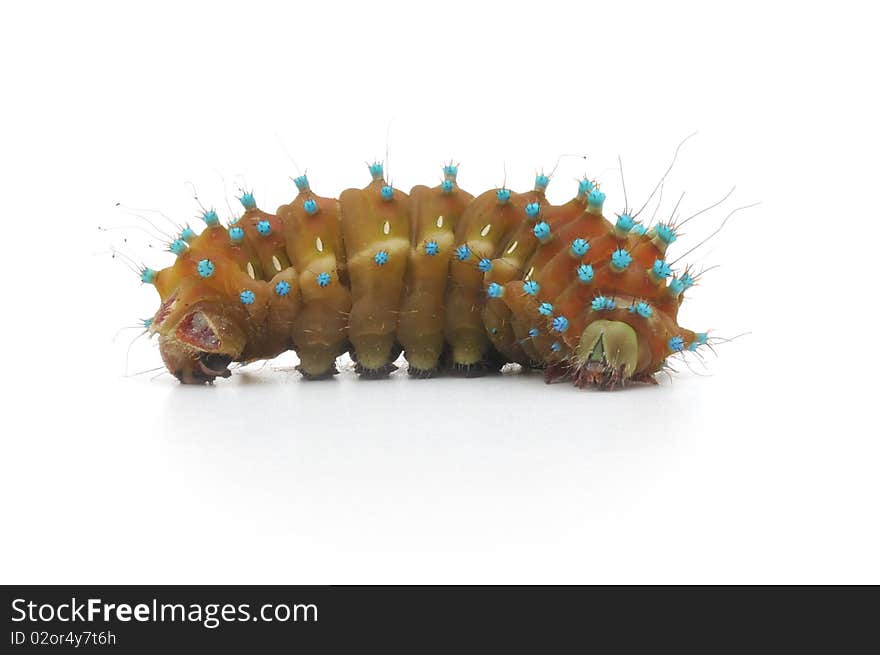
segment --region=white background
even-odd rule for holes
[[[374,3],[18,3],[4,14],[2,131],[4,416],[0,470],[0,581],[7,583],[673,582],[880,582],[876,421],[878,128],[876,20],[863,3],[385,2]],[[251,187],[268,210],[294,197],[292,156],[324,196],[368,182],[364,161],[385,157],[395,186],[437,182],[444,159],[461,160],[460,184],[475,193],[503,182],[521,190],[563,153],[588,156],[562,159],[551,186],[551,201],[567,200],[582,172],[603,181],[609,214],[624,207],[616,156],[622,155],[630,205],[642,204],[682,138],[695,130],[666,185],[661,215],[685,189],[682,212],[691,213],[738,187],[726,208],[761,200],[686,260],[711,267],[681,313],[685,325],[729,337],[750,332],[658,386],[610,394],[544,385],[539,375],[411,381],[402,370],[384,382],[360,382],[349,368],[329,383],[304,383],[286,359],[239,373],[211,388],[185,388],[153,369],[161,363],[154,344],[117,331],[156,311],[156,294],[107,253],[114,247],[158,269],[172,260],[117,203],[164,212],[178,222],[192,221],[198,209],[187,181],[227,219],[239,186]],[[670,253],[672,259],[718,227],[724,208],[697,218]]]

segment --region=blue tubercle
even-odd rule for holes
[[[598,296],[591,302],[591,308],[595,311],[608,311],[616,309],[616,303],[613,298],[609,298],[604,296]]]
[[[678,297],[686,289],[686,285],[678,278],[673,278],[669,283],[668,287],[673,296]]]
[[[480,271],[485,273],[491,271],[493,266],[491,259],[484,258],[480,260],[477,267]]]
[[[617,229],[623,232],[629,232],[635,226],[635,222],[633,218],[628,213],[624,213],[619,215],[615,225]]]
[[[255,299],[255,294],[252,290],[246,289],[240,292],[239,297],[242,304],[249,305],[254,303]]]
[[[534,338],[538,336],[539,332],[538,328],[531,328],[528,332],[528,336]]]
[[[659,223],[654,229],[656,235],[662,242],[668,246],[676,240],[677,236],[673,228],[667,224]]]
[[[535,176],[535,191],[542,191],[546,189],[550,182],[550,177],[542,173]]]
[[[568,319],[564,316],[559,315],[555,317],[552,322],[552,326],[554,331],[561,333],[565,332],[569,328],[569,323]]]
[[[256,203],[255,198],[252,192],[245,192],[242,196],[238,198],[240,202],[245,209],[251,209],[256,208]]]
[[[444,166],[443,171],[444,176],[454,179],[457,175],[458,171],[458,167],[452,164],[447,164],[449,165]]]
[[[456,248],[456,255],[459,261],[465,261],[470,258],[471,254],[470,248],[465,244],[464,244]]]
[[[496,196],[499,203],[503,204],[509,202],[511,195],[511,191],[505,188],[496,190]]]
[[[180,235],[180,239],[181,239],[188,243],[193,240],[196,236],[195,231],[191,227],[187,226],[181,231]]]
[[[375,254],[374,258],[374,262],[379,266],[383,266],[387,263],[389,259],[389,255],[387,251],[381,250]]]
[[[550,316],[553,311],[553,306],[548,302],[544,302],[539,305],[538,309],[538,313],[545,316]]]
[[[664,260],[656,259],[652,267],[652,272],[655,277],[659,279],[666,279],[672,275],[672,270],[670,266]]]
[[[534,296],[540,291],[540,286],[535,280],[529,280],[524,282],[522,287],[525,294],[529,295]]]
[[[430,256],[436,256],[439,252],[439,245],[436,240],[431,240],[425,243],[425,253]]]
[[[197,272],[200,277],[207,278],[211,277],[215,271],[215,266],[211,260],[207,259],[201,259],[197,264]]]
[[[211,227],[219,224],[219,218],[215,210],[211,209],[203,212],[202,217],[207,226]]]
[[[323,288],[328,286],[331,282],[331,275],[326,272],[321,272],[316,279],[318,285]]]
[[[537,218],[540,212],[540,207],[539,203],[535,202],[530,202],[525,207],[525,212],[530,219],[534,219]]]
[[[639,223],[635,223],[631,229],[631,232],[639,236],[641,236],[645,234],[647,230],[643,224]]]
[[[592,265],[588,264],[583,264],[578,267],[577,272],[578,277],[581,282],[588,283],[592,281],[594,277],[594,271]]]
[[[170,244],[169,248],[172,253],[179,256],[180,255],[187,250],[187,243],[182,239],[176,239]]]
[[[559,352],[560,351],[562,347],[560,343],[558,342],[554,342],[550,347],[551,351],[555,352]]]
[[[698,347],[707,343],[708,334],[704,332],[703,333],[695,333],[695,338],[687,348],[691,351],[695,351]]]
[[[383,179],[384,175],[384,168],[382,162],[375,162],[369,165],[369,171],[371,175],[374,180],[379,179]]]
[[[626,249],[616,249],[611,256],[611,261],[612,265],[616,270],[621,271],[626,269],[632,261],[632,256]]]
[[[229,236],[231,240],[235,242],[239,242],[243,240],[245,234],[243,229],[239,226],[234,226],[229,229]]]
[[[606,197],[605,193],[597,189],[593,189],[588,196],[588,203],[591,207],[595,207],[601,209],[604,203]]]
[[[151,268],[145,267],[141,269],[140,279],[143,282],[141,283],[150,284],[154,283],[157,272]]]
[[[318,211],[318,205],[315,200],[310,198],[306,200],[303,204],[303,208],[306,213],[311,216],[315,215]]]
[[[629,312],[635,313],[644,318],[650,318],[653,314],[653,310],[651,306],[647,303],[643,301],[640,301],[629,307]]]
[[[593,183],[589,179],[585,178],[580,180],[578,186],[578,196],[581,197],[588,196],[595,188]]]
[[[668,344],[669,347],[672,352],[681,352],[684,348],[684,339],[680,336],[676,335],[669,339]]]
[[[573,240],[571,247],[571,254],[577,257],[582,257],[588,252],[590,248],[590,244],[586,240],[581,238],[578,238]]]
[[[454,189],[454,185],[452,181],[446,178],[441,184],[441,189],[442,193],[447,194],[451,194]]]
[[[257,222],[256,228],[259,234],[264,236],[268,236],[272,231],[271,224],[268,220],[261,220]]]
[[[695,282],[693,278],[689,273],[686,273],[681,276],[681,282],[685,285],[685,289],[689,288],[693,286]]]
[[[278,296],[286,296],[290,293],[291,287],[290,283],[285,280],[281,280],[277,282],[274,288],[275,292]]]
[[[384,201],[389,201],[393,198],[394,190],[391,186],[386,185],[381,188],[380,194]]]
[[[489,298],[498,298],[502,297],[504,292],[504,288],[498,283],[493,282],[488,285],[487,291]]]
[[[152,318],[147,318],[141,320],[142,325],[144,329],[149,330],[152,324],[153,320]]]
[[[300,175],[293,180],[298,190],[303,191],[309,190],[310,187],[308,179],[306,175]]]
[[[534,235],[539,241],[543,242],[550,238],[551,234],[551,228],[549,224],[543,221],[541,221],[534,226],[533,231]]]

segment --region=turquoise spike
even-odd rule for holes
[[[573,256],[578,257],[582,257],[590,250],[590,245],[585,239],[577,238],[573,240],[571,247],[571,252]]]
[[[533,231],[534,235],[540,242],[544,243],[550,238],[551,234],[551,229],[549,224],[543,221],[541,221],[534,226]]]
[[[255,198],[252,192],[245,192],[242,196],[238,198],[243,207],[247,210],[256,208],[256,203]]]
[[[653,309],[647,302],[641,301],[630,306],[629,311],[635,313],[644,318],[650,318],[653,314]]]
[[[611,256],[611,263],[613,268],[618,271],[623,271],[629,266],[632,261],[632,255],[626,250],[621,248],[614,251]]]
[[[656,279],[666,279],[672,275],[672,270],[670,266],[664,260],[656,259],[652,267],[652,273]]]
[[[661,223],[654,227],[655,235],[667,246],[671,244],[676,240],[677,236],[674,230],[671,226]]]
[[[616,229],[621,232],[626,233],[633,229],[635,222],[631,216],[627,212],[619,215],[615,225]]]
[[[187,243],[182,239],[176,239],[170,244],[169,249],[172,253],[179,256],[187,250]]]
[[[215,266],[211,260],[207,259],[201,259],[197,264],[197,271],[200,277],[205,278],[209,278],[214,275],[215,270]]]
[[[594,185],[589,179],[585,178],[580,180],[578,186],[578,197],[581,198],[587,197],[595,189]]]
[[[585,283],[589,283],[593,280],[594,276],[594,271],[592,265],[588,264],[583,264],[578,267],[577,272],[578,277],[581,282]]]
[[[616,309],[616,303],[613,298],[609,298],[604,296],[598,296],[591,302],[591,308],[595,311],[608,311]]]

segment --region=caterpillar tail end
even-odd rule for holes
[[[606,391],[622,388],[633,382],[656,383],[650,373],[638,370],[640,359],[640,343],[636,331],[625,322],[605,320],[598,320],[588,325],[582,334],[576,353],[576,361],[572,375],[573,384],[579,388],[592,387]]]

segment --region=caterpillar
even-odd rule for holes
[[[140,267],[141,282],[153,284],[161,299],[158,311],[143,324],[150,335],[157,335],[164,366],[183,384],[203,384],[230,375],[229,364],[272,358],[292,348],[299,359],[298,372],[313,381],[337,374],[336,359],[348,351],[361,377],[381,379],[397,368],[394,362],[402,352],[412,377],[428,378],[443,370],[471,377],[499,370],[506,362],[544,371],[545,380],[611,391],[635,383],[654,383],[670,357],[708,345],[708,335],[678,325],[678,310],[697,276],[689,267],[677,273],[665,256],[678,234],[674,218],[649,227],[637,220],[638,213],[626,208],[611,221],[602,214],[606,196],[596,181],[583,176],[572,199],[556,206],[545,198],[550,176],[538,173],[532,190],[520,194],[502,186],[474,196],[458,186],[458,164],[448,163],[438,186],[416,186],[406,193],[387,182],[382,162],[368,164],[371,180],[364,188],[345,190],[337,199],[316,194],[306,174],[294,178],[297,196],[271,214],[258,207],[253,192],[241,192],[242,215],[224,227],[214,209],[203,209],[201,234],[186,225],[169,246],[176,262],[161,270]]]

